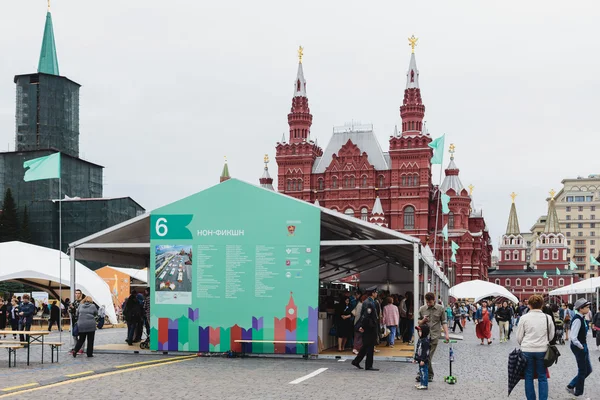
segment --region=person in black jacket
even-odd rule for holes
[[[30,297],[28,294],[24,294],[22,298],[22,303],[19,309],[19,331],[30,331],[33,320],[33,317],[35,313],[35,307],[30,301]],[[26,337],[22,334],[20,334],[20,341],[24,342]]]
[[[427,390],[429,381],[428,376],[428,366],[430,351],[430,342],[429,335],[430,329],[428,325],[417,326],[416,330],[418,331],[419,337],[414,357],[415,362],[419,363],[419,373],[421,378],[420,383],[415,386],[419,390]]]
[[[359,331],[362,335],[363,344],[359,352],[356,357],[352,362],[352,364],[359,369],[363,369],[359,364],[366,355],[365,369],[368,371],[377,371],[379,370],[373,367],[373,357],[378,334],[378,324],[375,306],[374,302],[365,302],[363,305],[363,313],[361,319]]]
[[[0,298],[0,330],[5,330],[6,328],[7,323],[8,319],[8,308],[3,298]],[[4,335],[4,340],[6,337],[6,335]]]
[[[511,318],[511,311],[509,307],[507,301],[503,301],[502,306],[496,310],[495,316],[499,326],[499,338],[500,342],[507,342],[508,340],[509,325]]]
[[[52,326],[56,323],[59,331],[62,331],[61,320],[60,309],[57,305],[55,301],[50,304],[50,317],[48,321],[48,331],[52,331]]]
[[[137,299],[137,293],[133,290],[131,294],[125,303],[123,314],[125,320],[127,324],[128,330],[126,342],[131,346],[135,337],[134,338],[138,324],[141,324],[142,320],[143,311],[142,307]]]

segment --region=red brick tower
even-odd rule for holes
[[[269,160],[268,154],[265,154],[264,159],[264,171],[262,176],[259,180],[260,186],[267,189],[272,190],[274,190],[272,183],[273,183],[273,179],[270,175],[268,170],[268,166]]]
[[[550,191],[551,197],[548,204],[548,212],[544,232],[539,237],[536,242],[536,256],[535,269],[548,271],[555,274],[557,268],[562,272],[566,270],[568,265],[567,256],[567,247],[565,237],[560,231],[559,220],[556,212],[554,195],[555,191]]]
[[[282,137],[282,142],[278,143],[276,149],[276,160],[279,166],[278,175],[278,190],[293,197],[308,201],[312,201],[311,180],[312,167],[316,158],[322,155],[322,151],[315,142],[310,139],[310,128],[312,124],[312,115],[309,108],[302,62],[304,48],[300,47],[298,51],[299,60],[297,74],[294,84],[294,92],[291,111],[288,115],[289,133],[289,143]]]
[[[499,251],[498,268],[502,270],[510,270],[523,271],[527,269],[527,260],[526,256],[527,249],[527,245],[523,237],[520,233],[519,223],[516,210],[515,201],[516,193],[511,193],[512,201],[506,232],[502,237],[499,247]]]
[[[405,233],[418,237],[425,244],[429,231],[429,208],[432,189],[431,166],[432,149],[428,145],[432,140],[425,128],[423,120],[425,111],[425,107],[422,101],[419,83],[419,72],[417,68],[414,50],[417,39],[413,37],[409,39],[412,49],[403,101],[400,111],[400,115],[402,119],[401,136],[394,135],[390,140],[389,156],[391,161],[390,204],[389,220],[390,226]]]

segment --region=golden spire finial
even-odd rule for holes
[[[451,160],[455,159],[454,158],[455,148],[455,146],[452,142],[449,147],[449,152],[451,156]]]
[[[51,6],[50,0],[47,1],[48,7],[48,12],[50,10],[50,6]]]
[[[268,154],[265,154],[264,157],[264,162],[265,164],[269,163],[269,158]]]
[[[299,46],[298,53],[299,63],[302,63],[303,53],[304,48],[301,46]]]
[[[517,194],[513,192],[510,195],[510,196],[512,199],[512,203],[516,202],[515,201],[516,196],[517,198]]]
[[[551,188],[551,191],[549,193],[551,197],[551,200],[554,200],[554,197],[556,193],[553,188],[552,190]]]
[[[224,156],[224,162],[227,163],[227,156]]]
[[[474,185],[471,184],[468,186],[469,190],[469,195],[472,196],[473,192],[474,187],[475,189]]]
[[[411,47],[412,53],[414,53],[415,46],[417,45],[418,39],[413,34],[409,39],[408,37],[409,44]]]

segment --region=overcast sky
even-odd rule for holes
[[[313,121],[311,134],[324,148],[334,127],[352,120],[372,124],[384,150],[399,118],[410,52],[407,37],[414,33],[420,40],[416,53],[427,123],[433,138],[445,133],[448,143],[456,144],[456,160],[464,186],[473,185],[476,204],[482,206],[495,246],[506,227],[512,190],[518,193],[517,206],[522,231],[528,231],[539,215],[546,213],[548,190],[560,190],[562,178],[600,173],[598,124],[600,57],[598,48],[600,7],[596,2],[520,1],[410,1],[274,1],[109,0],[101,1],[53,0],[52,11],[61,74],[83,85],[80,106],[81,157],[105,167],[105,196],[130,196],[150,210],[217,184],[226,154],[232,176],[256,184],[262,173],[264,153],[271,155],[270,172],[276,179],[275,144],[288,129],[287,120],[297,66],[297,46],[304,46],[304,69]],[[45,0],[2,0],[0,47],[0,150],[14,149],[15,99],[14,75],[36,72],[46,12]],[[434,172],[434,183],[439,183],[438,170]]]

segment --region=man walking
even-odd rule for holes
[[[430,355],[428,361],[429,382],[433,382],[434,372],[432,366],[432,362],[438,343],[438,341],[441,337],[443,328],[445,340],[449,341],[449,333],[445,310],[443,306],[438,304],[436,306],[436,298],[434,294],[430,292],[425,295],[425,300],[426,304],[419,309],[419,326],[427,325],[430,329]],[[420,376],[417,376],[417,381],[420,382]]]
[[[28,294],[24,294],[22,298],[22,303],[18,310],[20,310],[19,315],[20,316],[18,329],[21,331],[30,331],[33,320],[33,316],[35,313],[35,306],[30,302],[30,298]],[[23,334],[20,334],[20,341],[24,343],[25,339]]]

